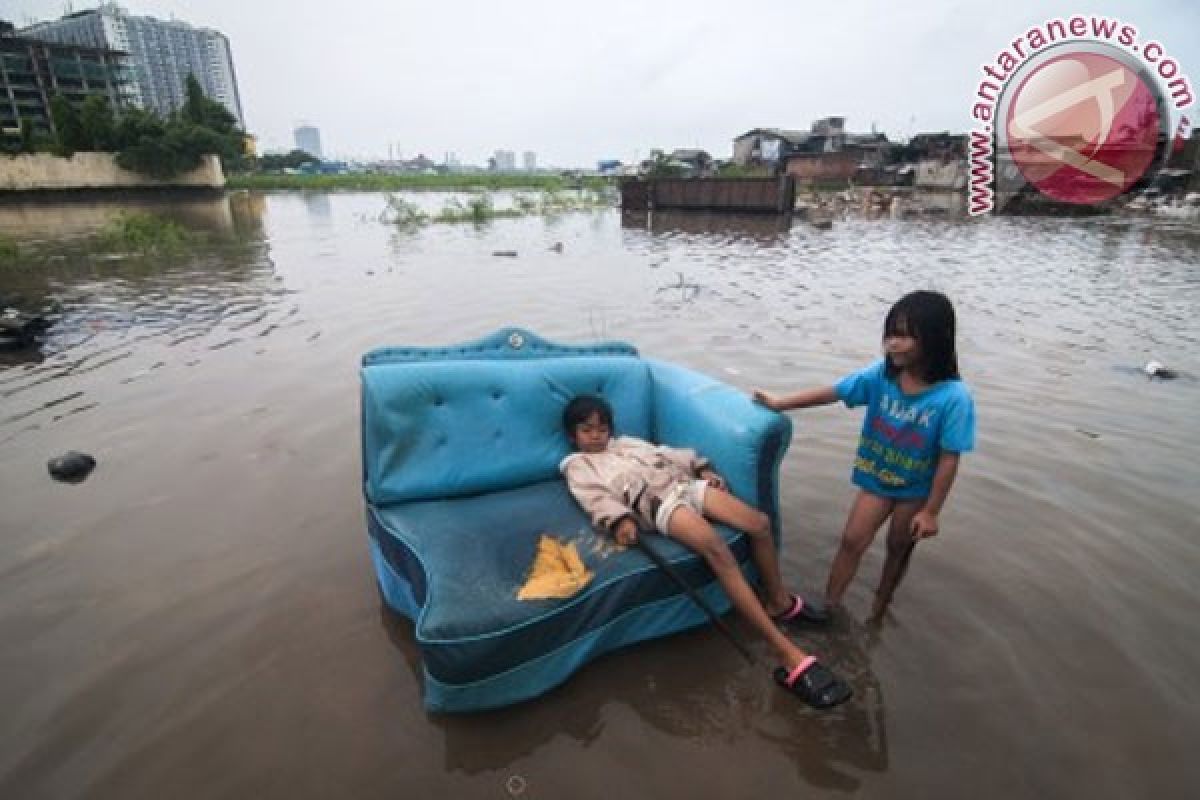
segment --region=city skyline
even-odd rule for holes
[[[587,166],[607,157],[628,161],[646,157],[651,149],[702,148],[719,158],[729,157],[733,138],[754,127],[804,128],[820,117],[841,115],[851,131],[878,130],[897,140],[925,131],[966,131],[981,66],[1026,29],[1055,16],[1102,14],[1135,24],[1145,37],[1159,40],[1192,79],[1200,77],[1200,8],[1180,2],[1096,2],[1084,8],[1073,3],[1018,0],[999,6],[913,2],[898,10],[884,4],[812,8],[779,2],[756,8],[754,17],[735,16],[728,6],[702,3],[660,3],[649,8],[620,0],[595,13],[541,1],[504,6],[466,1],[451,8],[394,8],[386,3],[350,2],[336,6],[314,0],[297,0],[283,13],[227,0],[129,0],[121,5],[132,14],[178,20],[225,33],[232,49],[246,122],[263,151],[291,149],[294,121],[303,117],[321,130],[326,156],[345,158],[385,158],[389,151],[437,156],[450,150],[465,164],[484,164],[498,150],[536,152],[539,166]],[[60,18],[64,4],[45,0],[8,0],[4,15],[18,26]],[[97,5],[75,2],[75,12]]]
[[[126,53],[132,79],[130,88],[136,105],[164,116],[181,108],[186,98],[186,79],[189,74],[198,80],[205,93],[225,106],[243,128],[245,123],[229,41],[222,32],[205,27],[193,25],[186,21],[125,13],[116,4],[106,3],[95,9],[84,9],[60,19],[42,20],[20,31],[21,35],[68,44],[106,48]]]

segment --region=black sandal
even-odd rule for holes
[[[853,690],[830,670],[811,656],[790,671],[783,667],[775,668],[774,677],[777,683],[813,707],[819,709],[828,709],[845,702],[853,696]]]
[[[830,625],[831,619],[828,609],[821,605],[817,605],[798,594],[791,594],[792,604],[788,610],[772,617],[773,621],[777,624],[797,624],[818,627],[824,627]]]

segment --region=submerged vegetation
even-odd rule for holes
[[[19,249],[16,241],[6,236],[0,234],[0,265],[4,265],[16,262],[19,255]]]
[[[490,192],[484,191],[475,193],[466,199],[452,198],[436,213],[427,213],[416,204],[396,194],[386,194],[386,206],[380,217],[381,221],[404,228],[416,227],[431,223],[457,223],[462,222],[483,223],[494,219],[553,214],[611,206],[612,200],[604,191],[578,191],[546,190],[536,194],[522,193],[514,195],[511,208],[497,208]]]
[[[113,250],[126,250],[142,254],[158,254],[178,251],[193,242],[194,235],[178,223],[164,217],[146,213],[133,212],[121,215],[104,227],[98,234],[98,241],[102,248]]]
[[[440,212],[433,217],[431,221],[444,223],[461,222],[483,223],[496,218],[515,217],[523,216],[519,209],[496,209],[490,193],[482,193],[469,198],[465,203],[461,200],[456,198],[447,203]]]

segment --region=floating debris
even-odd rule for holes
[[[677,282],[656,288],[656,294],[668,290],[680,290],[680,298],[682,302],[688,302],[696,297],[702,287],[698,284],[686,280],[683,272],[677,272]]]
[[[61,482],[74,483],[82,482],[96,466],[96,459],[91,455],[72,450],[60,456],[50,459],[47,463],[48,472],[54,479]]]
[[[517,251],[513,250],[496,250],[498,251],[493,251],[492,255],[496,257],[517,257],[518,255]]]
[[[1178,377],[1178,373],[1160,362],[1152,360],[1145,364],[1143,370],[1149,377],[1167,380]]]

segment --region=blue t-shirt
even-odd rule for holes
[[[836,394],[848,407],[867,406],[852,476],[855,485],[874,494],[899,499],[921,498],[929,495],[939,456],[945,451],[959,453],[973,450],[975,434],[974,401],[962,380],[943,380],[914,395],[905,394],[895,381],[887,376],[885,360],[881,360],[844,378],[835,385]]]

